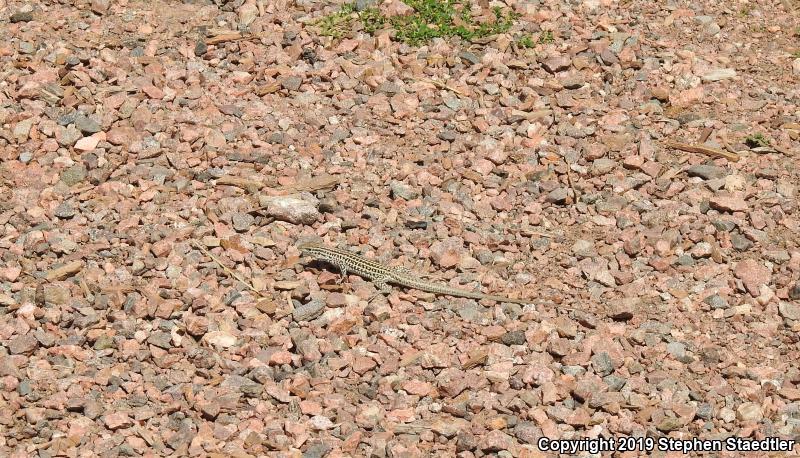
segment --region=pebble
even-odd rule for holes
[[[82,134],[87,135],[91,135],[95,133],[100,132],[102,128],[99,123],[92,119],[80,113],[77,113],[73,121],[75,126]]]
[[[11,23],[28,22],[33,21],[33,15],[32,11],[19,11],[12,13],[9,19]]]
[[[54,211],[54,215],[58,217],[58,218],[67,219],[71,218],[75,216],[76,212],[73,206],[69,202],[64,202],[57,207]]]
[[[237,212],[232,215],[232,221],[234,229],[238,232],[245,232],[249,230],[255,221],[255,218],[251,215],[247,213],[241,213]]]
[[[727,309],[729,306],[728,302],[724,298],[717,294],[705,297],[704,302],[711,306],[714,309]]]
[[[8,10],[0,56],[17,64],[3,66],[0,142],[0,310],[7,316],[0,326],[0,396],[12,407],[0,413],[0,423],[12,429],[5,447],[42,454],[143,456],[151,450],[202,456],[207,446],[233,454],[309,456],[536,456],[539,437],[595,436],[604,427],[618,434],[680,435],[690,430],[704,437],[791,435],[796,423],[787,412],[800,399],[798,357],[791,336],[800,329],[800,255],[790,236],[799,230],[793,148],[799,137],[794,78],[776,78],[759,87],[759,59],[739,50],[736,42],[761,50],[787,31],[780,25],[763,25],[763,10],[737,16],[733,28],[709,8],[669,9],[642,34],[633,27],[643,2],[603,11],[601,1],[547,3],[518,2],[512,29],[489,38],[445,38],[418,44],[403,43],[387,21],[372,34],[362,21],[374,9],[400,16],[414,13],[403,1],[357,0],[338,39],[295,24],[335,13],[339,7],[305,0],[260,8],[256,1],[183,3],[182,15],[219,18],[209,30],[187,35],[188,48],[164,55],[159,47],[186,28],[175,14],[149,15],[136,4],[89,0],[78,10],[65,3],[21,4]],[[295,250],[301,240],[314,240],[419,272],[425,279],[473,290],[531,298],[535,304],[508,304],[429,294],[397,286],[385,295],[354,272],[340,280],[336,265],[310,261]],[[707,128],[713,131],[706,145],[740,151],[738,162],[663,147],[666,140],[695,142]],[[683,28],[694,36],[692,49],[663,50],[680,41]],[[775,68],[800,74],[800,60],[790,56]],[[771,147],[752,150],[745,140],[760,132]],[[522,48],[519,33],[530,34],[534,48]],[[239,33],[258,37],[258,43],[233,39]],[[598,26],[585,12],[606,15]],[[555,41],[537,39],[550,30]]]
[[[320,214],[317,208],[319,202],[316,199],[296,195],[292,196],[260,196],[259,201],[260,205],[264,208],[265,214],[274,218],[294,224],[312,224],[320,218]]]
[[[736,70],[731,68],[721,68],[717,69],[714,69],[702,75],[703,82],[712,82],[724,80],[734,78],[737,76]]]
[[[725,168],[709,165],[701,164],[690,167],[687,171],[688,175],[690,176],[703,178],[705,180],[717,179],[722,178],[728,174]]]

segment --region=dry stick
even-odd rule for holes
[[[666,145],[668,148],[672,148],[687,152],[698,153],[716,157],[722,157],[734,162],[739,160],[740,158],[738,154],[728,152],[715,148],[699,145],[693,145],[676,142],[667,142]]]
[[[214,261],[224,270],[232,277],[249,288],[253,292],[262,297],[266,297],[252,285],[243,279],[235,272],[223,264],[216,256],[211,253],[196,241],[192,241],[193,245],[200,250]]]
[[[455,88],[449,86],[444,83],[432,79],[426,78],[421,79],[416,79],[416,81],[429,83],[441,89],[445,89],[455,93],[464,97],[468,95],[463,92]]]
[[[206,44],[218,44],[223,42],[232,41],[236,41],[244,39],[251,38],[244,36],[238,32],[233,32],[231,33],[226,33],[217,35],[206,39]]]

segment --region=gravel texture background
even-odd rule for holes
[[[321,36],[315,22],[342,5],[311,0],[254,2],[72,1],[0,2],[0,454],[7,456],[205,456],[544,457],[538,438],[800,438],[800,219],[797,194],[800,183],[800,15],[797,2],[547,0],[492,3],[520,14],[510,31],[470,43],[457,38],[413,46],[392,39],[386,28],[369,35],[357,27],[340,39]],[[336,270],[300,259],[296,243],[316,240],[423,273],[440,282],[535,300],[527,306],[445,297],[397,288],[387,297],[355,275],[340,283]],[[669,141],[723,150],[729,159],[672,148]],[[377,5],[387,14],[406,14],[396,0]],[[774,453],[720,453],[724,456],[781,456]],[[534,47],[519,46],[521,33],[534,37]],[[477,2],[473,14],[486,16],[489,4]]]

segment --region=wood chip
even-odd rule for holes
[[[223,33],[206,39],[206,44],[216,44],[229,41],[234,41],[239,40],[244,38],[240,32],[232,32],[228,33]]]
[[[305,191],[312,192],[322,190],[333,189],[340,181],[339,177],[335,175],[324,174],[299,181],[292,186],[288,186],[282,189],[298,192],[296,191]]]
[[[488,348],[481,347],[470,352],[468,360],[462,365],[462,369],[466,370],[485,364],[488,359]]]
[[[737,154],[724,151],[716,148],[700,145],[693,145],[676,142],[667,142],[666,147],[688,152],[703,154],[715,157],[722,157],[734,162],[738,161],[741,157]]]
[[[264,184],[256,181],[240,177],[227,175],[221,177],[216,181],[217,185],[225,185],[238,187],[246,190],[249,192],[255,192],[262,188]]]

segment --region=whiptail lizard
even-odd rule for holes
[[[479,299],[487,299],[502,302],[508,302],[522,304],[533,304],[531,300],[509,298],[502,296],[485,294],[478,292],[461,289],[420,279],[418,275],[404,267],[390,267],[363,257],[349,251],[313,243],[305,243],[297,247],[302,253],[311,257],[331,264],[339,269],[343,279],[351,271],[362,277],[369,279],[380,290],[388,293],[391,289],[388,283],[396,284],[410,288],[437,294]]]

